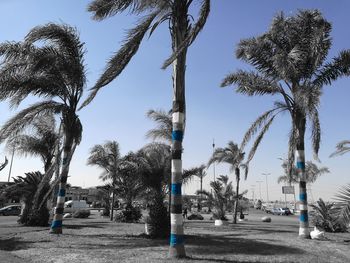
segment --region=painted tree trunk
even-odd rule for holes
[[[110,208],[111,206],[110,221],[113,221],[113,217],[114,209],[115,196],[114,189],[112,189],[112,199],[111,204]]]
[[[70,135],[66,135],[64,144],[63,149],[63,155],[61,171],[59,187],[57,201],[56,206],[54,210],[54,215],[53,220],[51,226],[50,233],[57,234],[62,234],[62,223],[64,208],[65,197],[66,191],[66,184],[68,176],[69,168],[72,156],[72,151],[74,151],[73,143],[73,139]]]
[[[239,188],[240,176],[240,172],[239,168],[235,168],[236,179],[237,183],[236,188],[236,198],[234,206],[233,221],[234,224],[238,223],[237,222],[238,206],[239,199],[238,201],[239,195]]]
[[[186,56],[187,49],[185,49],[177,58],[173,63],[173,95],[172,118],[172,138],[171,185],[171,205],[170,218],[171,224],[170,239],[169,256],[173,258],[178,258],[186,256],[184,244],[184,233],[182,211],[182,162],[181,158],[182,154],[182,144],[185,126],[185,78]],[[173,13],[174,11],[174,16],[172,20],[172,45],[173,51],[176,51],[185,38],[188,30],[187,13],[187,8],[186,1],[175,1]]]
[[[296,139],[297,139],[296,152],[296,166],[299,179],[299,208],[300,212],[299,223],[299,238],[310,238],[309,228],[308,213],[307,190],[306,191],[305,157],[305,153],[304,148],[305,150],[304,142],[306,122],[306,117],[301,113],[297,112],[295,120],[295,125],[297,134]]]
[[[203,176],[201,176],[200,179],[200,193],[201,191],[200,196],[200,198],[198,204],[198,212],[202,211],[201,210],[202,205],[201,207],[201,205],[203,197],[202,195],[203,187],[202,188],[203,182]]]
[[[305,176],[305,154],[304,149],[297,149],[296,154],[296,163],[298,172],[299,180],[299,198],[300,204],[299,202],[300,215],[299,219],[300,223],[299,230],[299,237],[304,238],[310,238],[309,228],[308,215],[308,211],[307,194]]]

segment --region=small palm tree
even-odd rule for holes
[[[40,216],[36,217],[28,218],[29,214],[30,214],[33,202],[34,196],[37,190],[39,183],[43,180],[43,175],[39,172],[33,172],[29,173],[25,173],[26,177],[19,176],[16,178],[14,178],[14,184],[10,185],[3,189],[4,195],[9,198],[12,197],[18,197],[24,201],[24,209],[23,209],[18,222],[22,224],[27,225],[47,226],[48,224],[49,215],[48,211],[46,207],[42,208],[39,212]],[[48,190],[49,186],[47,183],[45,189]]]
[[[171,148],[169,145],[161,143],[152,143],[143,147],[137,154],[139,158],[138,161],[141,167],[140,174],[142,183],[145,188],[144,190],[150,195],[152,201],[149,205],[149,210],[150,237],[165,237],[169,235],[169,216],[167,212],[167,208],[165,207],[164,202],[168,188],[168,184],[171,174]]]
[[[0,132],[0,138],[6,138],[24,128],[38,116],[45,115],[49,113],[60,114],[63,134],[63,154],[57,203],[50,233],[62,233],[63,208],[65,199],[65,189],[71,160],[76,147],[81,142],[82,126],[77,111],[86,83],[84,59],[84,45],[79,39],[76,29],[66,25],[49,24],[33,28],[26,37],[24,43],[5,43],[0,46],[0,53],[3,57],[3,62],[0,72],[0,85],[1,89],[0,99],[11,97],[10,101],[11,105],[18,105],[29,95],[35,95],[46,99],[26,108],[5,123]]]
[[[291,129],[289,141],[288,168],[290,172],[296,155],[298,172],[300,179],[299,185],[301,202],[301,209],[299,237],[309,238],[309,231],[305,174],[305,155],[304,151],[306,124],[310,122],[312,138],[312,147],[316,159],[319,150],[321,134],[318,109],[323,86],[328,85],[340,77],[350,73],[350,51],[343,51],[330,62],[326,62],[327,55],[331,45],[331,25],[318,10],[304,10],[292,17],[285,17],[283,13],[274,18],[269,31],[260,36],[241,40],[236,51],[236,57],[252,65],[256,69],[252,71],[240,70],[227,76],[222,82],[221,86],[236,85],[236,92],[250,96],[275,95],[280,96],[281,100],[275,102],[274,107],[261,115],[251,126],[245,135],[241,148],[245,146],[255,134],[259,132],[247,158],[249,162],[265,134],[278,114],[288,112],[291,118]]]
[[[110,181],[112,188],[111,190],[112,194],[111,206],[110,220],[113,221],[113,213],[115,198],[115,188],[120,175],[118,170],[121,162],[121,157],[119,148],[119,144],[115,141],[108,141],[102,145],[95,145],[90,151],[90,155],[87,162],[88,165],[94,165],[104,170],[100,176],[103,182]]]
[[[185,125],[185,77],[187,50],[194,41],[205,24],[210,11],[210,0],[202,0],[200,6],[199,18],[195,23],[191,23],[191,16],[189,11],[196,1],[190,0],[177,0],[173,1],[163,0],[153,1],[155,0],[114,0],[110,1],[102,0],[92,0],[87,10],[93,13],[93,18],[97,20],[101,20],[107,17],[115,15],[129,9],[131,14],[144,15],[136,26],[128,32],[126,40],[120,49],[108,62],[105,70],[93,88],[89,97],[86,101],[85,105],[89,103],[96,95],[98,91],[116,78],[124,69],[131,59],[136,53],[147,31],[151,34],[158,26],[164,22],[168,24],[171,38],[172,55],[163,63],[163,69],[173,63],[173,84],[172,131],[174,174],[173,172],[172,184],[176,187],[181,187],[181,177],[175,176],[177,174],[181,174],[181,167],[182,143]],[[171,229],[176,232],[171,233],[169,253],[171,257],[185,257],[183,229],[181,219],[175,221],[175,218],[181,218],[182,208],[182,198],[176,197],[173,201],[177,200],[176,203],[172,202],[173,225],[177,225]]]
[[[226,215],[226,211],[229,205],[230,201],[232,201],[234,193],[233,191],[232,182],[228,182],[228,177],[226,176],[220,175],[217,180],[213,182],[210,182],[210,186],[212,187],[213,191],[213,193],[210,192],[205,190],[201,191],[197,191],[197,194],[201,194],[206,196],[209,202],[212,203],[215,209],[215,212],[213,212],[214,218],[221,220],[227,220]]]
[[[226,163],[230,165],[230,172],[235,172],[236,180],[236,195],[234,207],[233,223],[237,224],[237,218],[238,210],[237,210],[239,198],[239,194],[240,172],[240,168],[243,168],[245,171],[245,179],[247,178],[248,172],[248,165],[243,162],[245,153],[238,147],[238,145],[231,141],[227,144],[227,147],[223,148],[216,148],[213,154],[208,163],[208,167],[215,162],[222,163]]]

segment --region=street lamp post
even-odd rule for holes
[[[213,164],[213,169],[214,183],[216,179],[215,178],[215,161]],[[213,150],[213,154],[214,156],[215,148],[215,142],[213,137],[213,145],[212,143]]]
[[[262,200],[261,193],[261,183],[264,181],[256,181],[259,185],[259,194],[260,200]]]
[[[268,186],[267,175],[270,175],[272,173],[262,173],[262,175],[265,175],[266,181],[266,190],[267,202],[269,202],[268,190]]]

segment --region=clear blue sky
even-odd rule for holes
[[[294,15],[298,9],[315,8],[320,9],[333,26],[333,45],[328,58],[334,57],[341,49],[350,49],[350,2],[345,0],[331,1],[291,1],[213,0],[210,16],[206,26],[188,52],[187,73],[187,122],[184,143],[184,168],[206,163],[212,151],[212,138],[217,146],[222,147],[230,140],[240,143],[244,132],[259,114],[271,107],[272,99],[265,97],[246,97],[234,93],[232,88],[219,88],[220,81],[228,73],[246,66],[233,57],[235,48],[240,39],[258,35],[268,30],[271,20],[276,13],[283,11],[288,15]],[[148,142],[145,138],[145,134],[154,124],[144,116],[148,109],[170,109],[172,92],[171,70],[161,71],[160,66],[170,53],[169,34],[165,25],[155,32],[150,39],[144,41],[137,54],[119,78],[103,89],[91,105],[81,111],[80,115],[84,128],[82,143],[78,147],[71,165],[70,184],[88,187],[101,184],[98,178],[100,170],[85,165],[89,150],[93,145],[102,143],[106,140],[117,140],[123,154],[137,150]],[[32,27],[49,22],[67,23],[78,28],[82,40],[87,50],[86,58],[88,87],[92,86],[104,67],[107,58],[119,48],[126,30],[135,24],[136,16],[119,15],[101,22],[90,20],[90,14],[86,12],[87,0],[0,0],[0,41],[20,41]],[[339,186],[350,183],[348,162],[350,155],[329,159],[329,154],[334,151],[335,145],[339,140],[350,139],[350,110],[348,104],[350,93],[350,79],[340,79],[330,87],[325,87],[321,103],[320,114],[322,128],[321,165],[329,167],[331,173],[321,178],[311,187],[314,199],[320,197],[330,199]],[[242,183],[243,189],[252,189],[251,185],[255,185],[255,196],[259,197],[258,180],[264,181],[261,186],[262,197],[266,197],[265,186],[265,177],[260,173],[271,173],[268,179],[271,199],[283,199],[280,186],[276,181],[278,176],[282,174],[281,161],[276,158],[286,156],[290,119],[288,115],[282,115],[276,120],[258,150],[255,158],[252,162],[248,180]],[[42,169],[40,160],[32,158],[15,157],[12,176],[23,175],[24,172]],[[4,123],[15,111],[9,111],[7,103],[0,103],[0,123]],[[186,193],[192,193],[200,186],[196,179],[184,189]],[[225,165],[218,165],[216,170],[217,174],[229,174],[234,179]],[[0,181],[7,180],[9,166],[0,173]],[[204,184],[206,188],[213,175],[211,166]],[[311,158],[309,142],[306,149],[307,158]],[[6,154],[9,158],[9,153],[1,152],[0,159]],[[253,196],[250,190],[249,197]]]

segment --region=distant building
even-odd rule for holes
[[[66,191],[66,194],[65,201],[74,200],[84,200],[89,204],[90,204],[101,201],[102,199],[99,189],[95,187],[88,188],[84,188],[77,186],[71,186],[73,187],[69,187]]]

